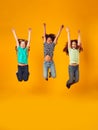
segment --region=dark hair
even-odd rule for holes
[[[28,40],[22,39],[18,39],[19,45],[20,45],[22,41],[25,42],[25,48],[27,46]],[[15,46],[15,50],[17,51],[17,46]],[[28,51],[30,51],[30,48],[28,48]]]
[[[51,34],[53,33],[49,34],[46,34],[45,36],[47,41],[48,38],[51,38],[52,39],[52,43],[53,42],[56,36],[54,35],[56,34]]]
[[[18,39],[19,44],[20,46],[21,42],[25,42],[25,46],[27,46],[28,41],[24,39]]]
[[[70,43],[71,41],[71,46],[72,48],[72,43],[75,42],[76,44],[76,49],[79,49],[79,52],[83,51],[83,49],[80,44],[80,46],[78,46],[78,40],[74,39],[76,40],[71,40]],[[68,48],[68,42],[67,42],[63,50],[64,53],[65,51],[67,55],[69,55]]]

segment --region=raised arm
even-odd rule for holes
[[[67,26],[66,30],[68,39],[68,48],[72,47],[71,46],[71,42],[70,35],[70,30]]]
[[[32,29],[30,27],[28,30],[28,40],[27,47],[30,47],[31,35],[31,33]]]
[[[19,45],[18,38],[16,34],[15,29],[12,29],[12,32],[14,36],[16,42],[17,48]]]
[[[45,23],[43,24],[44,30],[44,35],[43,33],[44,42],[46,42],[46,24]]]
[[[81,46],[81,37],[80,30],[78,30],[78,46]]]
[[[56,44],[59,37],[63,28],[64,28],[64,25],[61,25],[59,30],[54,40],[55,45]]]

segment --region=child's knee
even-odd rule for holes
[[[47,78],[49,77],[44,75],[44,79],[49,79]]]
[[[24,81],[28,81],[28,78],[25,78]]]
[[[48,71],[46,74],[45,71],[43,75],[44,79],[47,79],[48,77]]]
[[[17,76],[18,81],[22,82],[21,81],[23,80],[22,77]]]
[[[75,79],[74,83],[75,81],[75,83],[79,82],[79,79]]]
[[[24,81],[28,81],[29,77],[29,73],[28,73],[24,75],[23,78]]]
[[[51,76],[52,78],[56,78],[56,72],[52,72],[51,70]]]
[[[69,80],[70,83],[73,83],[74,81],[73,77],[72,79],[71,77]]]
[[[22,82],[21,81],[23,80],[18,78],[18,81]]]
[[[18,72],[16,74],[18,81],[22,82],[20,81],[24,80],[22,78],[22,76],[20,76]]]
[[[52,75],[52,78],[56,78],[56,75]]]

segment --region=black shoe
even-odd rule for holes
[[[48,78],[45,78],[46,81],[48,81]]]
[[[66,86],[69,90],[71,85],[67,83]]]
[[[49,78],[51,78],[51,72],[49,72]]]

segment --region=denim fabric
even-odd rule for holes
[[[55,65],[53,61],[47,62],[48,61],[44,61],[44,78],[47,79],[48,77],[48,72],[50,68],[51,76],[51,77],[55,78],[56,76],[56,74]]]
[[[67,85],[71,85],[79,81],[79,65],[75,66],[73,66],[69,65],[68,70],[69,68],[69,80],[67,81]]]

